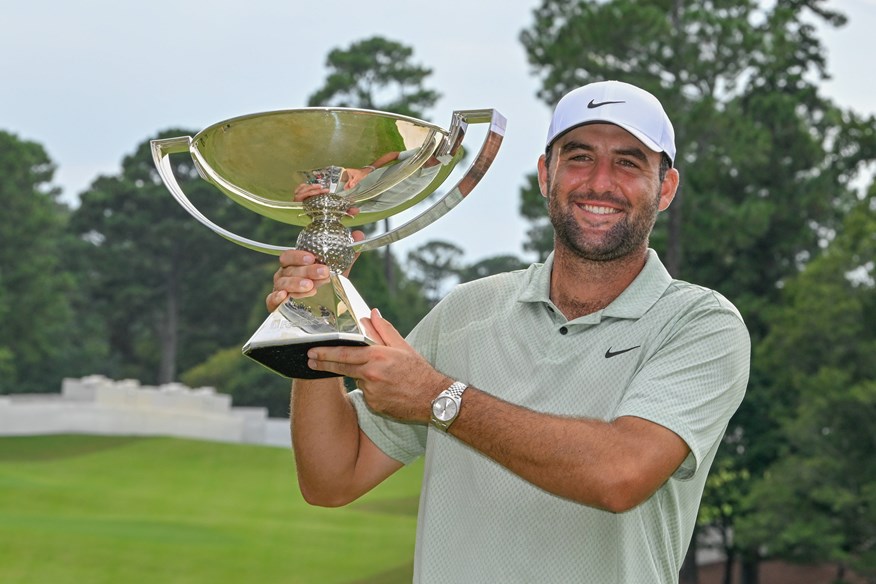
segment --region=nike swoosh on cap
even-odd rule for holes
[[[600,107],[605,105],[612,104],[627,103],[624,101],[612,101],[596,102],[595,100],[591,99],[587,106],[588,109],[592,109]]]

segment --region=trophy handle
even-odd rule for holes
[[[476,158],[456,185],[424,212],[402,225],[389,231],[353,244],[352,248],[356,253],[374,249],[393,243],[418,231],[440,218],[458,204],[471,192],[488,170],[495,158],[505,134],[506,118],[496,110],[490,109],[460,110],[454,112],[452,122],[446,139],[439,147],[436,155],[446,154],[451,150],[459,135],[469,124],[489,123],[490,127]]]
[[[151,149],[154,162],[164,183],[178,203],[198,221],[219,235],[235,243],[259,252],[275,255],[279,255],[290,247],[286,246],[278,246],[248,239],[229,231],[214,223],[200,212],[187,197],[173,174],[169,158],[170,154],[189,152],[192,140],[188,135],[174,138],[151,140]],[[202,169],[198,168],[199,174]]]

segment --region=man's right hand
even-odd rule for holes
[[[273,279],[274,284],[273,290],[266,298],[266,306],[269,312],[272,312],[288,298],[302,298],[314,295],[318,287],[329,282],[330,269],[325,265],[318,263],[314,254],[303,250],[291,249],[283,252],[279,258],[280,267],[275,273]],[[361,241],[366,236],[360,231],[353,231],[352,236],[354,241]],[[349,274],[349,268],[344,274]]]
[[[266,298],[267,311],[272,312],[289,297],[302,298],[314,295],[318,286],[329,282],[330,269],[325,265],[316,263],[316,258],[312,253],[301,250],[291,249],[283,252],[279,257],[280,267],[275,273],[273,279],[273,290]]]

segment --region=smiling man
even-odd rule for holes
[[[590,84],[567,94],[556,107],[537,172],[555,230],[555,248],[544,264],[462,285],[446,297],[405,340],[374,310],[370,322],[379,345],[357,348],[324,347],[311,350],[309,366],[355,378],[360,389],[347,395],[338,379],[296,380],[292,388],[293,439],[301,491],[310,503],[332,506],[355,500],[405,464],[425,455],[425,471],[419,513],[414,581],[419,582],[525,582],[674,583],[690,541],[705,480],[729,420],[742,401],[749,373],[749,337],[737,309],[716,292],[671,278],[647,242],[658,213],[669,206],[679,184],[673,128],[657,98],[633,85],[613,81]],[[327,272],[309,253],[284,252],[267,305],[272,310],[288,297],[307,296],[326,280]]]

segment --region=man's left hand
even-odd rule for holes
[[[358,388],[362,390],[366,402],[372,410],[399,420],[423,423],[428,423],[431,416],[431,401],[454,381],[437,371],[407,343],[398,331],[374,309],[370,318],[363,319],[369,334],[378,344],[365,347],[316,347],[308,351],[308,366],[316,370],[332,372],[355,379]]]

